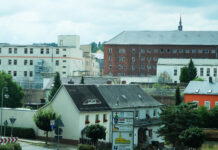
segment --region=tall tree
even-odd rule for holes
[[[196,67],[195,67],[193,62],[191,58],[190,61],[188,65],[189,75],[189,81],[194,80],[197,76],[197,71]]]
[[[82,75],[81,79],[80,84],[85,84],[84,81],[84,77]]]
[[[164,137],[166,141],[167,141],[172,144],[176,147],[180,147],[182,146],[182,142],[179,137],[179,136],[181,133],[183,131],[191,127],[199,125],[198,124],[198,122],[199,118],[197,112],[195,110],[193,105],[185,104],[179,104],[181,105],[167,106],[163,108],[162,107],[162,111],[160,115],[161,122],[161,126],[158,131],[158,133],[159,135]]]
[[[49,102],[53,97],[61,85],[60,75],[57,71],[56,74],[54,78],[54,85],[50,91],[49,96],[48,100],[49,98]]]
[[[39,109],[35,115],[33,117],[35,123],[38,128],[46,132],[46,141],[45,141],[47,145],[48,137],[48,132],[52,131],[50,126],[50,122],[51,120],[55,120],[59,117],[61,116],[57,116],[57,115],[54,111],[50,109],[46,110]]]
[[[181,83],[188,83],[190,80],[189,71],[188,67],[185,67],[181,68],[181,71],[180,78],[179,78]]]
[[[175,92],[175,96],[174,99],[175,101],[175,105],[179,105],[182,101],[180,93],[180,89],[178,85]]]
[[[2,91],[3,87],[7,87],[8,89],[9,90],[4,89],[4,96],[6,93],[10,96],[6,99],[7,98],[4,98],[4,102],[3,103],[4,107],[8,107],[12,108],[21,107],[23,106],[23,102],[22,100],[24,96],[24,93],[22,88],[17,83],[12,80],[12,76],[4,72],[0,72],[0,88],[1,92],[0,93],[0,97],[2,97]]]
[[[94,53],[97,51],[98,47],[98,45],[94,42],[92,42],[91,45],[91,52]]]

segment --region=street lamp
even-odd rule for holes
[[[5,95],[4,95],[4,91],[5,89],[7,93],[8,90],[8,87],[3,87],[2,89],[2,93],[1,106],[1,124],[0,137],[2,137],[2,125],[3,115],[2,110],[3,112],[3,104],[4,96],[6,97],[4,98],[8,98],[10,96],[6,93]]]

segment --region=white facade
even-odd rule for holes
[[[166,74],[164,75],[168,74],[170,78],[172,83],[176,83],[174,82],[180,83],[179,77],[181,72],[181,68],[185,67],[183,66],[188,66],[188,64],[190,61],[190,59],[169,59],[161,58],[158,60],[157,67],[157,80],[161,75]],[[197,70],[197,76],[207,81],[209,78],[209,76],[213,78],[214,81],[218,81],[217,71],[218,69],[218,59],[192,59],[195,66]]]
[[[61,77],[64,77],[78,75],[79,71],[83,70],[83,66],[82,62],[83,58],[82,52],[78,45],[79,43],[78,36],[74,36],[76,37],[71,40],[77,40],[73,42],[77,45],[75,46],[60,46],[56,47],[39,45],[10,45],[8,44],[4,45],[0,45],[0,69],[12,75],[13,79],[18,82],[36,82],[43,76],[47,76],[59,71]],[[64,37],[62,41],[64,42],[65,38]],[[59,39],[60,41],[60,36]],[[65,44],[68,45],[70,44]]]

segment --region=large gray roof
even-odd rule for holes
[[[209,95],[218,95],[218,82],[215,82],[211,83],[208,81],[191,81],[186,88],[184,92],[184,94],[194,94]]]
[[[157,101],[146,93],[137,85],[98,85],[97,87],[104,98],[110,107],[111,109],[126,108],[147,107],[156,107],[162,105],[162,104]]]
[[[164,65],[177,66],[181,66],[188,65],[188,64],[190,61],[190,59],[180,58],[159,58],[158,61],[158,63],[156,64],[160,65]],[[218,59],[192,59],[193,62],[195,66],[218,66]]]
[[[124,31],[107,42],[104,44],[124,45],[218,45],[218,31]]]

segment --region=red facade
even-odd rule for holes
[[[217,46],[212,46],[180,45],[112,45],[106,44],[104,47],[104,74],[106,75],[121,76],[141,76],[156,75],[156,65],[159,57],[160,58],[206,58],[211,59],[218,58],[217,53]]]

